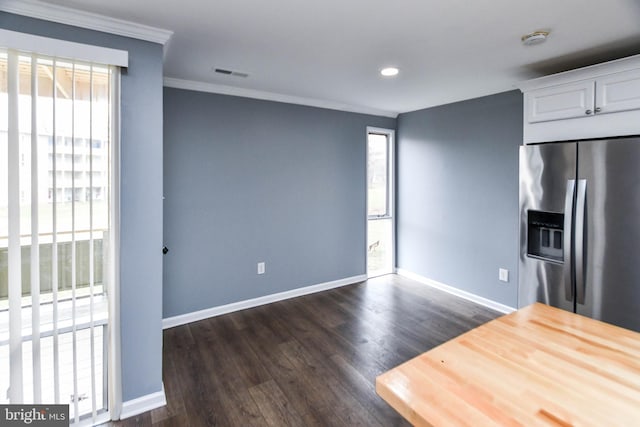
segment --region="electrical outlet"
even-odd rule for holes
[[[258,262],[257,267],[257,274],[259,274],[260,275],[265,273],[265,262]]]
[[[501,268],[499,268],[499,280],[503,282],[509,282],[509,270]]]

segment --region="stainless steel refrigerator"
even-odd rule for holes
[[[537,301],[640,332],[640,137],[585,141],[549,143],[521,146],[520,151],[520,219],[519,308]]]

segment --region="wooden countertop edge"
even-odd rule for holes
[[[376,378],[375,387],[376,393],[405,419],[414,426],[421,427],[434,427],[433,424],[429,423],[417,413],[405,402],[400,400],[400,398],[385,385],[380,379],[386,375],[384,373]]]
[[[424,356],[424,354],[435,350],[444,345],[452,341],[461,339],[475,330],[488,324],[495,322],[508,316],[513,317],[518,313],[517,311],[499,317],[455,337],[431,349],[426,352],[416,356],[376,377],[375,384],[375,389],[377,394],[406,420],[414,426],[421,427],[433,427],[436,425],[429,422],[421,415],[416,410],[411,403],[401,399],[399,395],[392,390],[389,386],[388,377],[399,374],[403,366],[411,363],[415,360]]]
[[[506,327],[517,328],[521,325],[525,328],[537,325],[546,330],[558,329],[575,340],[591,342],[598,347],[605,345],[620,354],[625,350],[624,357],[630,357],[640,351],[640,343],[638,333],[539,303],[536,303],[512,313],[499,317],[462,334],[383,373],[375,379],[375,392],[409,422],[416,426],[428,426],[447,425],[447,416],[457,417],[463,414],[456,411],[445,410],[446,414],[434,408],[442,409],[439,388],[435,395],[432,390],[425,401],[415,399],[415,390],[410,389],[416,384],[407,376],[415,366],[404,366],[410,364],[415,364],[416,359],[420,359],[442,347],[450,343],[464,341],[466,336],[481,328],[494,332]],[[495,425],[495,419],[486,424]],[[637,372],[637,362],[634,365]]]

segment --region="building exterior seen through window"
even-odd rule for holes
[[[71,421],[107,411],[106,363],[109,277],[109,253],[111,158],[111,71],[109,67],[0,50],[0,403],[12,403],[21,398],[24,403],[69,403]],[[10,312],[22,311],[21,340],[22,365],[15,359],[15,331],[10,324]],[[13,259],[19,259],[20,275],[12,274],[11,247],[19,248]],[[17,308],[10,296],[11,289],[22,291]],[[18,393],[12,385],[16,384],[16,374],[21,378],[22,390]],[[36,315],[40,322],[35,335],[32,320]]]

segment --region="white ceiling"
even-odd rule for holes
[[[328,102],[346,106],[394,114],[510,90],[521,80],[632,54],[640,53],[640,0],[396,0],[270,0],[46,0],[46,2],[173,31],[173,35],[167,47],[164,68],[165,77],[236,87]],[[552,31],[548,41],[541,45],[524,47],[519,40],[523,34],[540,29]],[[389,65],[401,68],[397,78],[382,78],[378,69]],[[211,71],[217,67],[248,73],[248,78],[220,75]]]

